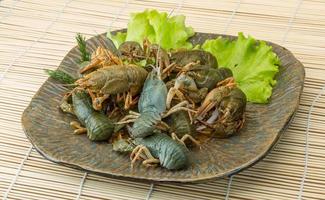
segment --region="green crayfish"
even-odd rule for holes
[[[115,125],[107,116],[93,109],[91,100],[89,96],[86,92],[78,90],[71,91],[72,99],[72,105],[69,110],[78,118],[79,122],[74,121],[69,124],[75,129],[74,133],[77,134],[87,133],[88,138],[93,141],[100,141],[109,139],[113,135]],[[66,105],[68,104],[63,104]]]
[[[126,123],[135,122],[130,130],[130,133],[133,138],[142,138],[152,134],[153,130],[157,128],[158,123],[160,123],[163,118],[167,117],[173,113],[183,110],[190,112],[194,112],[191,109],[187,108],[189,102],[185,101],[181,102],[168,110],[166,110],[167,88],[165,84],[161,79],[156,70],[152,70],[154,71],[150,72],[144,84],[143,89],[138,102],[138,109],[139,113],[132,112],[132,113],[121,120],[117,123]]]
[[[163,133],[159,132],[156,132],[145,138],[138,138],[126,140],[121,138],[113,143],[113,150],[121,152],[131,152],[130,158],[131,160],[131,167],[132,169],[135,162],[140,159],[145,160],[141,163],[146,166],[155,166],[159,165],[168,169],[172,170],[176,170],[186,168],[189,164],[189,151],[181,140],[174,139]]]
[[[158,76],[156,72],[152,71],[148,76],[144,84],[143,88],[138,104],[138,108],[140,115],[134,122],[133,126],[131,130],[132,137],[144,137],[150,135],[155,128],[155,126],[161,119],[162,113],[166,111],[166,105],[167,89],[165,84]]]

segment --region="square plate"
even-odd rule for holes
[[[273,90],[273,94],[268,104],[254,104],[248,103],[246,111],[246,121],[241,133],[227,139],[211,139],[203,144],[201,149],[193,149],[191,156],[192,164],[187,169],[176,171],[170,171],[161,167],[155,168],[147,168],[139,164],[131,170],[129,156],[114,152],[111,144],[104,142],[92,142],[84,135],[77,136],[73,134],[69,124],[75,117],[61,112],[58,106],[62,97],[67,90],[59,85],[54,79],[50,78],[39,89],[22,115],[22,125],[27,136],[36,149],[46,158],[57,163],[113,177],[147,181],[192,183],[205,181],[236,173],[254,164],[263,158],[272,148],[276,143],[293,116],[298,107],[301,93],[303,88],[305,73],[303,65],[285,48],[273,43],[269,43],[282,62],[277,77],[277,83]],[[58,68],[71,74],[76,74],[80,57],[80,52],[75,46],[64,58]],[[91,53],[100,45],[112,50],[117,51],[110,40],[106,38],[105,33],[87,40],[87,48]],[[190,39],[194,45],[201,44],[207,39],[217,38],[218,34],[198,33]],[[233,36],[222,35],[231,39],[237,39]]]

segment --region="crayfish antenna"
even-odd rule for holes
[[[158,47],[156,59],[156,67],[155,68],[157,69],[155,69],[157,73],[157,75],[159,78],[160,80],[161,78],[161,66],[158,64],[160,63],[159,60],[160,59],[162,58],[159,58],[160,50],[160,44]]]
[[[157,75],[160,80],[162,79],[161,76],[160,67],[155,66],[151,64],[150,64],[146,66],[152,67],[153,71],[155,71]]]

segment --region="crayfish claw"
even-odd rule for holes
[[[201,106],[200,108],[199,106],[197,113],[196,113],[198,117],[201,116],[207,115],[205,114],[210,111],[216,104],[217,103],[211,102],[207,103],[203,103]]]
[[[91,62],[86,66],[79,71],[82,74],[92,69],[102,68],[105,67],[113,65],[118,65],[122,64],[122,61],[109,50],[100,46],[92,53],[92,55]]]
[[[81,74],[85,73],[85,72],[90,70],[96,68],[100,62],[100,60],[98,59],[94,59],[93,61],[83,68],[79,70],[80,75]]]
[[[235,79],[233,77],[229,77],[217,83],[217,87],[225,86],[231,88],[237,87],[236,86]]]

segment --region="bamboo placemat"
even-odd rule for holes
[[[54,1],[26,0],[0,0],[0,195],[5,199],[166,199],[280,199],[325,199],[325,136],[323,132],[325,125],[325,99],[322,95],[325,89],[325,2],[320,0],[275,0],[271,1],[263,0],[232,1],[224,0],[213,1],[177,0],[168,1],[158,0],[131,0],[127,1],[111,0],[88,1],[84,0],[58,0]],[[125,181],[103,177],[54,164],[46,160],[34,150],[22,131],[20,119],[22,112],[40,86],[47,78],[43,71],[44,68],[55,69],[68,51],[75,45],[74,37],[77,31],[88,37],[104,32],[111,26],[112,30],[126,27],[130,12],[142,11],[147,8],[153,8],[168,12],[175,8],[175,14],[187,15],[187,24],[192,26],[196,31],[222,33],[236,35],[239,31],[250,34],[259,39],[268,40],[282,45],[289,49],[306,66],[306,81],[299,109],[292,123],[273,151],[263,160],[251,168],[229,178],[222,179],[206,184],[187,185],[153,184]]]

